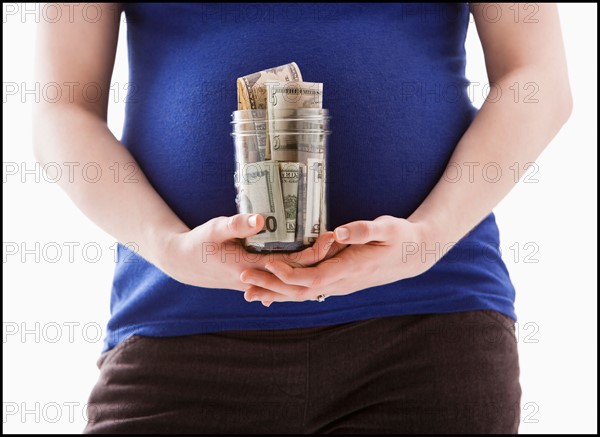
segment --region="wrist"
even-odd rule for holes
[[[453,247],[457,240],[452,240],[452,230],[447,221],[443,220],[440,215],[416,215],[412,214],[407,220],[416,226],[417,239],[419,243],[418,247],[412,248],[424,264],[426,264],[426,270],[436,263]]]
[[[420,242],[428,247],[434,247],[437,245],[443,246],[449,242],[447,225],[444,227],[440,221],[433,218],[423,216],[417,217],[411,215],[407,220],[416,226],[417,237]]]
[[[164,272],[168,272],[176,255],[180,250],[180,236],[190,231],[190,229],[182,223],[165,226],[150,227],[147,231],[148,251],[149,261]]]

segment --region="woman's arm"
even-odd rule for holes
[[[485,17],[491,13],[485,4],[470,4],[484,51],[491,92],[475,119],[460,141],[450,160],[450,164],[462,168],[462,178],[442,178],[420,207],[409,217],[409,221],[428,225],[431,240],[445,243],[457,241],[487,216],[500,201],[516,184],[514,168],[516,162],[522,171],[524,165],[536,159],[570,116],[572,103],[565,56],[556,4],[538,4],[539,12],[526,21],[522,12],[515,23],[514,4],[494,4],[494,10],[501,8],[501,19],[495,22]],[[496,168],[501,169],[501,176],[497,177]]]
[[[97,4],[102,11],[100,20],[94,23],[85,21],[83,14],[69,14],[69,8],[63,5],[61,19],[53,24],[42,20],[38,26],[35,80],[42,85],[50,83],[59,84],[61,91],[58,98],[50,101],[43,99],[34,107],[34,149],[36,157],[41,163],[55,162],[62,166],[65,174],[68,169],[64,163],[70,163],[73,178],[61,177],[59,184],[82,211],[103,229],[123,243],[132,242],[138,246],[140,255],[158,265],[162,264],[161,256],[167,239],[171,234],[184,232],[189,230],[170,209],[151,186],[132,156],[108,129],[107,120],[110,80],[113,68],[118,37],[121,9],[119,5]],[[125,165],[132,163],[136,166],[133,183],[125,180]],[[85,178],[82,169],[89,162],[91,178]],[[86,182],[96,179],[96,165],[101,169],[101,177],[95,182]],[[114,163],[118,165],[120,177],[115,181]],[[96,98],[98,91],[102,92],[100,98]]]
[[[83,14],[71,13],[68,5],[57,6],[63,8],[59,22],[41,22],[38,28],[36,62],[36,81],[42,85],[54,82],[62,91],[35,105],[34,112],[34,149],[36,157],[42,164],[52,162],[64,166],[63,175],[74,169],[73,176],[60,178],[60,185],[83,212],[100,227],[123,243],[134,243],[140,255],[179,281],[205,287],[243,289],[239,276],[241,271],[252,266],[264,267],[265,257],[231,257],[231,250],[245,251],[236,239],[254,234],[262,228],[264,221],[260,215],[241,214],[231,217],[218,217],[191,230],[180,220],[150,184],[127,149],[113,136],[107,126],[107,113],[110,83],[118,37],[121,6],[109,4],[97,4],[102,11],[100,20],[93,22],[86,21]],[[317,262],[322,258],[330,234],[321,239],[321,246],[304,252],[306,264]],[[137,169],[132,182],[123,176],[131,174],[131,163]],[[82,170],[86,164],[91,164],[90,178],[86,178]],[[226,241],[228,246],[229,256],[219,256]],[[101,177],[96,181],[95,168],[101,168]]]
[[[515,21],[515,14],[508,4],[494,4],[494,8],[502,8],[501,19],[492,21],[486,18],[487,4],[475,4],[472,10],[483,46],[491,89],[490,95],[457,146],[449,161],[448,174],[454,175],[457,165],[462,171],[462,178],[443,177],[416,211],[406,220],[384,215],[373,221],[356,221],[335,229],[336,241],[343,244],[353,244],[332,258],[310,268],[292,268],[276,261],[267,266],[275,275],[248,269],[241,278],[249,284],[245,298],[258,298],[265,302],[313,299],[320,294],[341,295],[421,274],[435,264],[451,244],[458,241],[487,216],[516,183],[511,167],[516,163],[521,166],[536,159],[570,116],[572,104],[564,50],[556,5],[540,3],[535,22],[521,18]],[[501,177],[496,177],[496,168],[501,168]],[[489,173],[481,171],[487,166]]]

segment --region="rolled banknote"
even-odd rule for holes
[[[296,63],[292,62],[281,66],[268,69],[242,77],[237,79],[238,102],[238,110],[261,109],[266,109],[267,105],[267,93],[265,85],[268,82],[285,83],[302,81],[302,77],[299,69]],[[269,140],[267,136],[264,152],[264,159],[271,159]]]
[[[306,164],[301,163],[299,167],[298,190],[298,206],[296,218],[296,237],[295,241],[301,246],[305,245],[304,240],[304,229],[306,210],[306,179],[307,181],[306,175],[307,173]]]
[[[266,148],[269,154],[272,159],[279,160],[281,156],[276,159],[273,154],[277,148],[279,151],[288,150],[292,147],[290,143],[298,142],[299,138],[298,135],[287,135],[284,133],[289,131],[291,127],[299,128],[298,123],[310,124],[310,122],[287,121],[282,119],[277,115],[286,112],[279,110],[309,108],[313,108],[322,109],[323,84],[311,82],[292,82],[270,81],[266,83],[267,95],[267,117],[268,121],[267,126],[267,141]],[[299,161],[296,157],[293,161]]]
[[[235,145],[235,161],[239,164],[244,164],[261,161],[264,161],[264,141],[259,141],[260,139],[264,139],[264,135],[255,134],[253,135],[237,135],[234,137]]]
[[[323,160],[308,158],[307,163],[306,192],[306,205],[304,223],[304,244],[313,244],[321,233],[320,225],[321,215],[321,201],[323,182]]]
[[[322,168],[321,195],[320,214],[319,225],[320,235],[328,231],[327,210],[327,170],[326,160],[323,160]]]
[[[265,82],[272,82],[282,83],[291,82],[302,82],[302,77],[299,69],[295,61],[291,63],[268,69],[255,73],[241,77],[237,79],[238,101],[238,110],[259,109],[266,109],[267,97]]]
[[[295,162],[280,162],[280,175],[282,187],[283,202],[284,206],[286,221],[286,227],[287,235],[286,242],[292,242],[296,240],[298,207],[305,208],[299,201],[298,192],[301,169],[305,165]]]
[[[288,238],[282,191],[282,187],[278,162],[270,161],[263,161],[244,165],[240,170],[240,187],[238,197],[240,213],[258,213],[264,217],[265,223],[263,229],[257,234],[246,238],[246,244],[260,248],[269,242],[284,242]]]
[[[268,112],[273,109],[287,109],[310,108],[322,108],[323,83],[310,82],[294,82],[266,81],[267,95],[268,99],[266,104]]]
[[[291,161],[306,162],[310,158],[318,159],[322,157],[324,152],[325,137],[325,133],[300,133],[293,135],[289,135],[277,134],[273,136],[274,140],[272,143],[271,158],[276,161]]]

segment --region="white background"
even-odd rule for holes
[[[25,89],[34,89],[32,74],[36,12],[22,16],[23,4],[4,5],[3,44],[3,304],[3,429],[9,433],[78,433],[84,428],[84,405],[99,373],[94,364],[101,350],[105,326],[109,316],[109,298],[114,262],[114,241],[79,212],[56,184],[46,182],[40,171],[24,172],[35,169],[31,143],[31,108],[37,93],[26,94]],[[595,433],[597,429],[596,397],[597,253],[597,165],[597,66],[597,9],[595,4],[562,4],[560,10],[575,106],[570,120],[538,161],[539,171],[530,177],[538,182],[520,184],[496,209],[502,240],[503,255],[517,290],[518,333],[523,393],[521,433]],[[127,68],[125,29],[122,25],[112,90],[109,125],[118,138],[122,128]],[[487,81],[479,39],[472,24],[467,41],[468,79],[483,85]],[[481,86],[473,87],[475,103],[479,106],[484,99]],[[17,14],[9,15],[15,8],[20,8]],[[70,260],[69,245],[74,249]]]

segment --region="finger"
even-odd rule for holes
[[[224,216],[215,218],[205,223],[209,228],[210,235],[214,242],[221,242],[236,238],[244,238],[258,233],[262,228],[264,224],[264,218],[259,214],[239,214],[229,217]]]
[[[334,256],[347,246],[346,244],[337,243],[335,240],[335,235],[331,230],[326,233],[321,235],[317,240],[312,247],[306,250],[312,249],[315,262],[311,263],[300,263],[299,266],[308,266],[317,264],[317,263]],[[297,265],[288,262],[287,264],[294,266]]]
[[[285,284],[293,285],[311,288],[318,288],[326,286],[343,278],[353,272],[350,261],[346,260],[341,257],[335,257],[320,263],[313,267],[303,267],[295,268],[279,261],[275,261],[266,265],[265,268],[272,273]]]
[[[357,288],[351,286],[348,288],[349,285],[345,279],[342,279],[320,290],[312,290],[304,295],[302,296],[302,300],[293,298],[262,287],[254,286],[249,286],[245,292],[245,298],[249,301],[260,301],[264,304],[272,302],[288,302],[311,301],[316,301],[319,295],[325,295],[325,298],[335,296],[344,295],[357,290]]]
[[[316,296],[319,296],[314,291],[301,297],[296,298],[257,286],[250,286],[244,294],[244,298],[249,302],[260,301],[265,305],[266,302],[301,302],[311,300],[316,300]]]
[[[383,242],[388,241],[393,234],[393,217],[389,216],[383,216],[373,221],[365,220],[355,221],[336,228],[334,232],[336,242],[347,244],[364,244],[376,241]]]
[[[298,264],[302,266],[307,266],[315,264],[324,259],[328,254],[335,242],[334,232],[330,231],[320,235],[312,246],[300,252],[300,259]]]
[[[313,265],[325,259],[335,242],[333,232],[329,231],[320,235],[312,246],[298,252],[279,254],[268,254],[266,256],[270,262],[277,261],[281,261],[287,264],[299,267],[303,267]]]
[[[324,258],[324,260],[330,259],[336,255],[348,246],[347,244],[343,244],[339,243],[334,240],[334,241],[331,245],[327,254]],[[332,237],[335,238],[335,235]]]
[[[300,267],[304,267],[316,264],[325,258],[335,240],[333,232],[329,231],[319,236],[312,246],[296,253],[288,254],[282,260],[287,264]]]
[[[274,302],[294,302],[295,300],[288,296],[278,293],[259,287],[251,286],[244,294],[244,299],[249,302],[255,302],[259,301],[265,306],[269,306]]]
[[[304,300],[306,299],[305,295],[310,291],[308,288],[304,287],[286,284],[274,275],[270,273],[255,269],[246,269],[240,275],[240,280],[249,286],[252,285],[280,294],[287,296],[293,300],[298,301]]]

